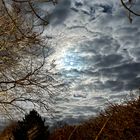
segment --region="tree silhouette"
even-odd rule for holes
[[[39,114],[34,110],[33,110],[27,115],[25,115],[25,118],[21,121],[18,122],[18,124],[19,128],[18,126],[13,132],[14,138],[16,140],[22,139],[23,140],[29,140],[27,139],[34,140],[47,140],[47,139],[49,135],[48,126],[45,126],[45,120],[43,120]]]

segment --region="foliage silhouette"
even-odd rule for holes
[[[14,140],[20,140],[18,139],[23,140],[47,140],[47,139],[49,135],[49,133],[48,126],[45,126],[45,120],[41,118],[41,116],[36,112],[38,111],[32,110],[29,114],[25,115],[25,117],[22,121],[18,121],[18,126],[13,132]]]

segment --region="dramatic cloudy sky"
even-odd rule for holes
[[[46,35],[52,37],[50,40],[50,45],[55,48],[56,51],[52,57],[52,59],[55,59],[56,69],[59,73],[61,73],[66,82],[70,84],[70,89],[65,95],[61,96],[56,99],[57,102],[55,106],[57,110],[58,116],[61,115],[65,118],[66,117],[74,117],[93,115],[95,114],[109,101],[119,102],[127,96],[127,92],[139,88],[140,84],[140,24],[140,17],[133,17],[133,22],[130,24],[127,11],[122,7],[119,0],[61,0],[59,4],[49,9],[50,13],[49,19],[50,23],[46,30]],[[137,10],[137,12],[140,2],[139,0],[133,8]],[[45,11],[45,5],[44,8]]]

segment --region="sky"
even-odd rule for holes
[[[87,116],[95,115],[110,102],[120,102],[124,99],[129,96],[130,91],[134,90],[139,88],[140,80],[140,25],[140,17],[132,16],[133,20],[131,24],[128,18],[128,13],[121,4],[119,0],[60,0],[60,2],[54,7],[49,6],[49,17],[46,18],[50,20],[50,25],[46,29],[45,35],[50,36],[49,44],[55,49],[55,53],[51,57],[50,59],[54,59],[56,66],[55,70],[62,75],[64,81],[70,85],[69,89],[62,94],[56,98],[56,104],[54,105],[56,109],[56,115],[59,119],[60,115],[63,119],[68,118],[81,118]],[[140,5],[140,1],[137,1],[136,5],[132,7],[137,11]],[[42,9],[45,11],[46,7],[42,5]]]

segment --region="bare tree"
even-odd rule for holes
[[[30,0],[1,0],[0,3],[0,109],[4,114],[4,112],[11,117],[12,113],[14,114],[18,112],[22,113],[26,112],[27,107],[32,108],[44,110],[44,109],[48,111],[50,108],[49,104],[53,102],[53,97],[60,92],[58,86],[60,85],[65,86],[60,80],[57,80],[58,76],[53,70],[53,65],[46,63],[50,54],[51,56],[52,50],[47,44],[47,38],[42,38],[42,34],[44,31],[44,27],[49,23],[43,17],[41,11],[36,3],[41,1],[37,0],[36,1]],[[53,0],[47,0],[44,2],[51,2],[56,5],[57,1]]]
[[[132,16],[132,15],[139,16],[140,16],[140,13],[139,13],[133,9],[133,6],[137,4],[137,0],[130,0],[124,1],[126,0],[120,0],[123,6],[128,12],[128,17],[131,23],[132,23],[132,19],[133,21]]]

